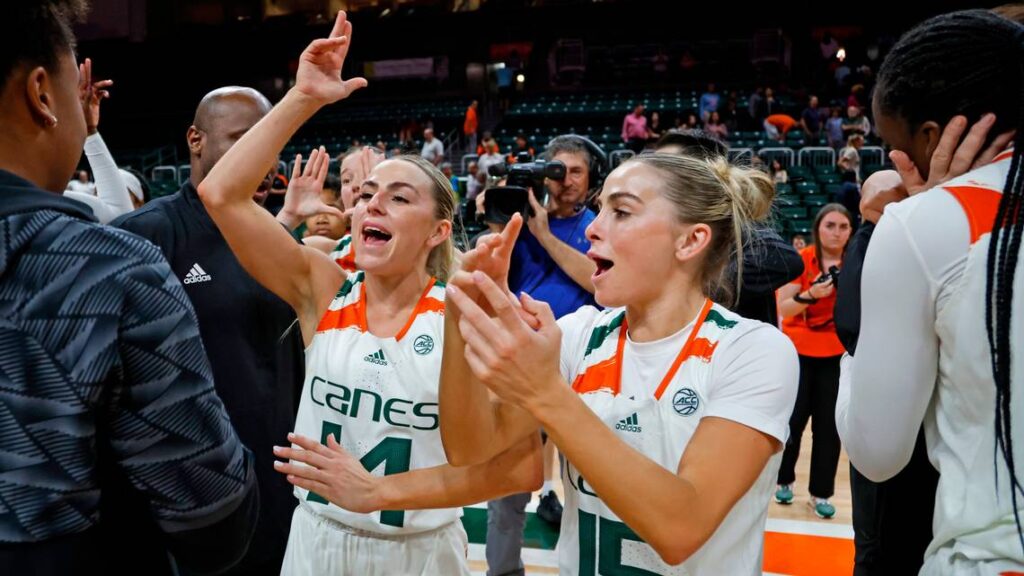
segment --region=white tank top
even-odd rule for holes
[[[438,390],[443,345],[444,311],[444,285],[431,279],[407,324],[395,338],[380,338],[368,332],[366,322],[364,272],[355,272],[343,285],[322,319],[306,352],[306,376],[295,428],[297,433],[325,442],[329,433],[373,474],[386,475],[447,464],[439,433]],[[461,508],[406,511],[384,511],[367,514],[352,513],[326,502],[317,495],[297,487],[293,493],[316,513],[351,527],[384,534],[410,534],[438,528],[461,517]]]
[[[775,437],[784,446],[797,389],[798,361],[792,342],[773,326],[741,317],[708,301],[697,319],[678,334],[653,344],[668,352],[636,356],[651,343],[629,346],[623,329],[624,309],[600,311],[589,306],[558,321],[562,331],[562,374],[586,404],[624,442],[673,473],[702,418],[712,416],[735,421]],[[709,540],[682,565],[670,567],[602,502],[571,462],[562,467],[566,498],[559,545],[560,575],[587,576],[622,574],[653,574],[662,575],[713,574],[751,576],[761,574],[763,540],[767,511],[781,459],[781,450],[771,458],[749,490],[738,501]],[[683,358],[677,372],[666,382],[670,366],[678,358]],[[622,470],[622,482],[631,482],[629,470]],[[648,369],[653,364],[661,366],[655,373]]]

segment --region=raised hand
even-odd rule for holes
[[[110,79],[93,82],[92,77],[92,62],[90,58],[86,58],[84,62],[79,65],[79,94],[89,136],[97,132],[100,118],[100,101],[111,96],[107,89],[114,84]]]
[[[328,213],[340,218],[345,218],[344,214],[335,206],[324,203],[321,196],[325,179],[329,171],[330,158],[323,146],[311,152],[308,160],[303,168],[301,154],[297,154],[291,178],[289,182],[281,212],[287,221],[296,225],[307,218],[323,213]]]
[[[493,312],[489,313],[457,287],[449,283],[447,300],[460,310],[459,329],[465,344],[465,358],[475,377],[503,399],[528,410],[554,388],[563,386],[559,370],[561,332],[548,304],[534,300],[524,293],[518,302],[481,271],[471,274],[471,279]],[[527,322],[526,317],[531,317],[534,323]]]
[[[351,93],[366,86],[367,82],[364,78],[358,77],[345,80],[341,79],[341,73],[351,40],[352,26],[344,11],[339,11],[335,24],[328,38],[314,40],[301,54],[296,77],[295,89],[314,100],[322,106],[347,98]]]

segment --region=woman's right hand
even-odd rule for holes
[[[476,247],[463,255],[459,270],[449,279],[448,283],[458,288],[469,298],[489,314],[493,314],[490,304],[472,278],[473,272],[478,271],[483,273],[493,280],[510,299],[517,308],[521,310],[520,300],[511,293],[508,283],[508,277],[512,251],[523,224],[522,216],[518,213],[513,215],[502,231],[484,236],[479,239]],[[532,327],[537,328],[536,320],[530,314],[521,313],[523,319]],[[452,310],[457,314],[457,307]]]
[[[351,40],[352,26],[343,10],[338,12],[335,25],[328,38],[314,40],[301,54],[295,82],[294,90],[310,98],[322,106],[345,99],[353,92],[366,86],[368,81],[361,77],[342,80],[341,73]]]
[[[813,284],[811,286],[807,291],[812,298],[817,299],[827,298],[833,294],[835,289],[833,283],[832,278],[828,276],[827,280]]]

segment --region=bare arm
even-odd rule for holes
[[[540,437],[536,433],[491,459],[475,466],[456,467],[448,464],[379,477],[370,474],[360,462],[338,445],[334,437],[329,435],[327,447],[306,437],[290,435],[290,439],[302,449],[276,447],[275,455],[301,464],[274,462],[278,471],[288,475],[289,482],[301,488],[312,491],[344,509],[359,513],[368,513],[380,510],[403,510],[457,507],[488,500],[514,493],[531,492],[539,488],[543,480]]]
[[[825,298],[831,295],[834,291],[831,278],[824,282],[813,284],[808,290],[801,290],[800,285],[792,283],[786,285],[779,289],[777,295],[780,315],[784,318],[789,318],[797,315],[803,312],[810,304],[795,301],[794,297],[798,295],[805,299],[816,299]]]
[[[277,106],[228,151],[199,186],[199,193],[211,216],[245,269],[258,281],[291,305],[298,315],[306,343],[311,339],[318,321],[343,279],[343,273],[322,252],[297,244],[272,216],[251,200],[251,191],[256,189],[266,170],[277,160],[277,154],[298,128],[323,105],[346,98],[353,91],[366,85],[362,78],[341,81],[340,71],[346,56],[351,27],[342,11],[329,38],[314,41],[302,54],[295,85]],[[317,173],[326,173],[328,160],[324,151],[312,154],[310,162]]]
[[[303,244],[308,247],[315,249],[326,254],[330,254],[338,244],[338,240],[331,239],[321,236],[309,236],[302,239]]]
[[[539,424],[526,411],[497,399],[473,374],[468,364],[466,343],[459,328],[461,317],[458,306],[448,306],[446,310],[444,347],[439,394],[440,431],[447,458],[454,465],[462,466],[486,461],[539,429]],[[464,255],[462,269],[449,280],[449,299],[453,290],[457,297],[475,298],[479,296],[471,275],[476,270],[495,274],[503,281],[507,281],[508,262],[517,236],[522,224],[521,218],[516,214],[501,233],[482,238],[475,249]]]

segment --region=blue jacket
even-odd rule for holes
[[[157,247],[135,235],[98,224],[84,205],[45,191],[9,172],[0,171],[0,565],[10,574],[162,573],[169,569],[168,551],[182,572],[217,572],[234,564],[246,551],[258,513],[259,501],[251,454],[241,444],[213,387],[212,375],[189,301]]]

